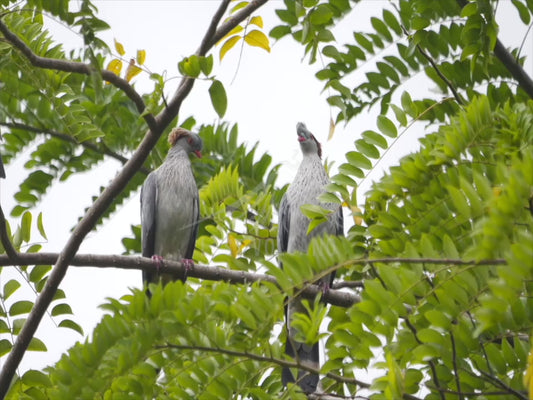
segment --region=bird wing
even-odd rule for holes
[[[141,189],[141,216],[142,234],[141,238],[142,246],[142,257],[150,257],[154,255],[155,251],[156,212],[157,200],[157,191],[156,176],[154,173],[150,173],[146,179]],[[143,281],[150,282],[151,274],[143,273]]]
[[[192,259],[193,253],[194,253],[195,245],[198,233],[199,221],[200,217],[199,206],[199,197],[200,196],[196,195],[193,200],[193,207],[192,228],[190,231],[189,241],[188,242],[186,251],[184,257],[186,259]]]
[[[280,205],[278,223],[278,235],[277,239],[278,243],[278,252],[286,252],[288,248],[288,244],[290,227],[290,206],[288,202],[286,192],[282,198]]]

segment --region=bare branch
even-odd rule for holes
[[[46,134],[64,141],[78,145],[100,154],[104,154],[124,164],[129,160],[120,154],[115,152],[104,145],[103,148],[92,142],[88,141],[79,142],[73,137],[67,134],[46,128],[40,128],[16,122],[0,122],[0,126],[2,126],[13,129],[19,129],[38,134]],[[138,170],[147,176],[151,171],[150,169],[143,166]]]
[[[220,267],[195,264],[191,269],[186,270],[185,266],[180,262],[168,260],[164,260],[162,268],[167,272],[182,277],[186,271],[188,277],[214,281],[225,281],[237,284],[245,284],[253,282],[268,282],[279,286],[276,279],[271,275],[226,269]],[[76,254],[70,261],[70,266],[87,267],[116,268],[134,270],[154,271],[157,267],[150,258],[131,256],[109,255]],[[17,265],[43,265],[56,263],[61,254],[55,253],[19,253],[15,260],[5,255],[0,255],[0,266]],[[345,291],[330,290],[321,298],[326,302],[336,306],[349,307],[360,301],[359,296]],[[322,288],[315,285],[308,285],[300,291],[304,297],[312,299],[322,292]]]

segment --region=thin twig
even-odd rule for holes
[[[186,350],[224,354],[229,356],[250,359],[255,361],[272,363],[282,367],[301,369],[313,374],[320,374],[320,370],[301,363],[289,361],[277,358],[264,356],[244,351],[239,351],[227,349],[201,346],[178,345],[167,343],[169,344],[155,346],[156,349],[167,349]],[[356,385],[360,387],[367,389],[371,387],[369,383],[361,381],[357,379],[343,376],[331,373],[326,373],[325,376],[340,383]],[[406,400],[422,400],[415,396],[407,394],[405,394],[401,397]],[[311,398],[315,398],[322,399],[324,394],[316,393],[316,396]]]
[[[454,335],[452,331],[450,329],[450,336],[452,351],[452,361],[454,372],[456,384],[459,400],[463,400],[464,398],[463,393],[462,395],[461,383],[457,361],[457,350]]]
[[[180,350],[189,350],[205,352],[209,352],[223,354],[235,357],[247,358],[255,361],[273,363],[280,366],[290,368],[298,368],[314,374],[319,374],[320,370],[301,363],[279,359],[272,357],[264,356],[244,351],[239,351],[220,348],[219,347],[215,348],[204,346],[194,346],[169,344],[163,345],[155,346],[156,349],[168,349],[168,348]],[[326,376],[336,381],[341,383],[357,385],[364,388],[370,387],[370,384],[360,381],[356,379],[338,375],[331,373],[327,373]]]

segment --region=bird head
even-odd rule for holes
[[[307,129],[304,123],[299,122],[297,125],[297,129],[298,141],[300,142],[300,146],[304,154],[317,154],[321,159],[322,153],[321,144],[317,140],[313,134]]]
[[[179,145],[188,153],[194,152],[200,159],[202,156],[201,151],[203,146],[203,142],[199,135],[191,132],[183,128],[176,128],[171,131],[168,140],[172,147],[173,146]]]

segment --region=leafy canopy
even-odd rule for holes
[[[314,240],[306,254],[283,254],[284,271],[276,267],[276,210],[285,188],[276,184],[278,166],[271,166],[272,157],[239,144],[237,126],[225,123],[197,127],[210,157],[192,160],[200,190],[202,222],[194,258],[199,263],[223,265],[233,270],[274,274],[280,286],[264,283],[241,285],[192,279],[155,288],[151,300],[137,290],[102,305],[108,312],[86,342],[76,344],[54,365],[42,371],[27,371],[12,384],[9,398],[301,398],[297,387],[281,388],[279,367],[296,365],[281,352],[284,299],[330,270],[337,270],[338,284],[359,295],[360,301],[347,308],[316,303],[311,314],[297,316],[298,331],[309,344],[323,337],[325,345],[322,386],[326,393],[351,398],[366,396],[376,399],[528,398],[523,378],[531,345],[533,262],[533,101],[519,48],[506,50],[498,40],[497,3],[487,1],[397,0],[387,4],[371,18],[369,31],[354,29],[350,37],[336,37],[335,28],[342,19],[357,17],[357,3],[344,0],[284,0],[276,11],[280,23],[269,32],[272,40],[296,40],[312,64],[320,57],[325,61],[315,76],[330,93],[327,101],[337,112],[335,123],[354,121],[364,112],[379,110],[375,128],[359,132],[324,197],[347,206],[355,218],[345,238],[324,237]],[[97,72],[111,61],[107,46],[97,38],[98,31],[107,27],[89,1],[82,1],[79,12],[68,12],[66,2],[29,2],[23,7],[2,14],[2,21],[40,56],[89,62],[96,70],[92,76],[36,68],[7,42],[0,40],[0,125],[5,127],[2,157],[9,163],[28,147],[33,149],[12,215],[21,218],[20,227],[9,233],[17,250],[30,243],[31,209],[54,183],[109,159],[126,160],[147,130],[132,101],[116,87],[103,84]],[[0,307],[0,356],[8,353],[34,300],[12,301],[10,296],[22,286],[21,278],[4,283]],[[388,150],[394,150],[398,137],[421,125],[425,131],[418,150],[401,159],[361,197],[356,190]],[[216,112],[223,117],[228,100],[222,83],[212,75],[213,57],[188,56],[179,62],[180,74],[213,81],[209,91]],[[42,11],[50,12],[81,32],[87,47],[67,56],[43,28]],[[240,41],[274,51],[262,31],[262,19],[251,18],[220,41],[220,59]],[[161,140],[147,162],[107,211],[108,217],[140,186],[146,173],[162,162],[167,145]],[[22,275],[38,293],[46,281],[51,266],[20,266]],[[154,74],[155,90],[143,95],[149,113],[164,109],[162,75]],[[533,6],[530,0],[515,0],[516,24],[530,24]],[[139,227],[134,226],[133,237],[123,239],[126,252],[136,254],[140,249]],[[62,292],[58,291],[52,316],[72,314]],[[426,85],[436,89],[418,98],[408,85]],[[180,119],[180,125],[192,130],[197,123],[193,118]],[[58,325],[80,329],[70,315]],[[45,343],[35,338],[29,350],[45,350]],[[248,2],[235,4],[233,15]],[[45,238],[41,220],[38,229]]]

